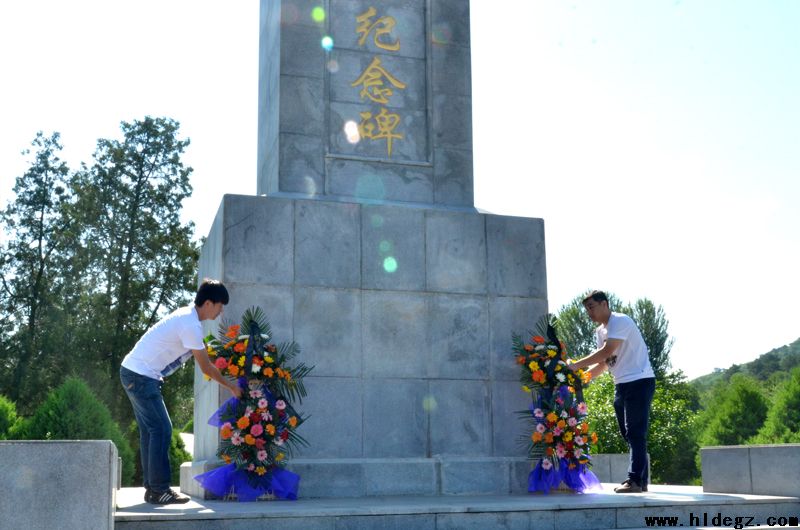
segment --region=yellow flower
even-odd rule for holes
[[[278,462],[282,461],[284,459],[285,455],[282,453],[278,453],[275,457],[275,461]]]
[[[237,362],[238,366],[243,367],[245,363],[246,359],[246,357],[245,356],[241,356]]]
[[[266,472],[266,468],[263,466],[258,466],[255,468],[255,472],[260,476],[263,476]]]
[[[529,366],[530,370],[533,371],[539,370],[539,366],[537,362],[533,361],[531,361],[528,366]]]
[[[291,416],[288,421],[289,425],[293,428],[297,426],[297,422],[298,422],[297,418],[295,416]]]
[[[523,391],[530,394],[531,390],[528,386],[524,385],[523,384],[522,388]]]
[[[265,356],[264,359],[265,362],[270,363],[274,363],[274,360],[269,356]]]
[[[210,381],[211,379],[211,377],[205,374],[204,373],[203,377],[205,381]]]
[[[570,431],[566,431],[562,436],[563,441],[568,442],[572,440],[573,438],[573,433]]]
[[[554,350],[550,349],[546,351],[548,352],[547,353],[548,357],[555,357],[557,354],[558,353]]]

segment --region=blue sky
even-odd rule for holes
[[[800,2],[767,0],[590,0],[574,1],[472,1],[473,113],[476,206],[495,213],[545,218],[550,309],[554,310],[588,287],[611,290],[629,301],[644,296],[665,307],[674,339],[673,365],[693,377],[752,357],[800,338],[800,321],[793,311],[800,297],[800,97]],[[196,222],[198,236],[206,234],[223,193],[255,193],[258,2],[86,0],[71,2],[31,0],[0,4],[0,201],[9,199],[14,178],[27,167],[19,153],[39,130],[60,132],[71,167],[89,159],[97,138],[117,135],[119,122],[149,115],[174,117],[192,142],[185,159],[194,169],[194,195],[185,204],[185,217]]]

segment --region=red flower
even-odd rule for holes
[[[263,438],[259,437],[255,439],[255,445],[258,450],[260,450],[264,449],[266,442]]]
[[[288,439],[289,435],[289,434],[288,430],[281,431],[280,438],[285,441]]]

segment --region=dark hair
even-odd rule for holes
[[[198,289],[194,302],[196,306],[202,306],[206,301],[210,301],[213,303],[222,303],[227,306],[229,299],[229,295],[227,290],[223,284],[219,281],[205,278],[202,282]]]
[[[588,300],[592,300],[598,303],[604,301],[608,304],[608,299],[606,295],[603,291],[593,290],[587,295],[583,298],[582,302],[584,305],[590,301]]]

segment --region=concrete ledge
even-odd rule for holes
[[[19,526],[29,529],[111,529],[114,525],[114,515],[118,469],[117,449],[111,441],[101,440],[86,441],[0,441],[0,515],[0,527],[15,520]]]
[[[800,482],[797,478],[800,474],[800,444],[777,444],[773,445],[727,446],[704,447],[700,449],[703,491],[719,493],[737,493],[763,495],[800,496]]]

